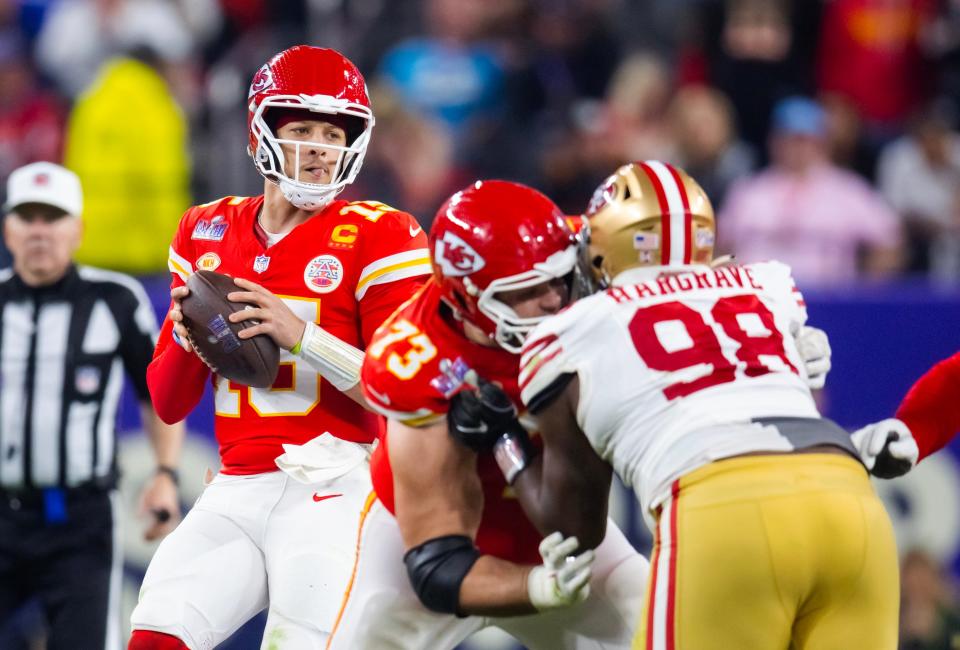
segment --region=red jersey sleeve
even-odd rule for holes
[[[411,214],[387,209],[367,226],[361,240],[360,257],[361,270],[356,284],[355,295],[359,305],[361,333],[365,342],[370,342],[375,331],[387,317],[415,293],[431,273],[430,261],[426,234]]]
[[[425,426],[444,416],[448,410],[449,400],[432,384],[438,375],[437,347],[427,334],[405,317],[402,309],[378,329],[366,351],[361,373],[361,383],[364,394],[370,406],[387,418],[394,419],[410,426]]]
[[[907,393],[896,412],[896,417],[907,424],[917,441],[921,459],[945,447],[960,429],[960,351],[952,356],[936,364],[915,382]]]
[[[195,354],[186,352],[173,338],[173,325],[168,316],[164,319],[152,360],[147,370],[147,382],[153,406],[161,420],[169,424],[181,421],[196,405],[202,397],[205,384],[210,375],[209,370]],[[171,288],[184,285],[192,270],[192,247],[190,238],[196,217],[197,208],[191,208],[183,216],[170,248],[168,262],[172,277]]]

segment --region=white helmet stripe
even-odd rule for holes
[[[663,225],[669,224],[669,235],[664,236],[665,243],[669,238],[669,257],[667,263],[671,265],[679,265],[689,263],[690,259],[690,229],[688,225],[688,209],[685,209],[687,201],[685,190],[677,177],[668,166],[661,162],[653,160],[648,160],[644,164],[656,177],[651,177],[651,182],[658,183],[666,200],[666,213],[669,217]]]

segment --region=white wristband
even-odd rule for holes
[[[312,322],[307,322],[301,342],[298,356],[308,363],[323,377],[342,392],[350,389],[358,383],[364,354],[361,350],[343,341]]]

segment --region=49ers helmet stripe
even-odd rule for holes
[[[666,197],[664,185],[659,181],[656,173],[648,163],[641,163],[640,166],[647,176],[653,188],[657,198],[659,206],[661,223],[661,264],[665,264],[669,263],[669,253],[672,243],[672,233],[669,203]]]
[[[689,264],[691,259],[691,234],[692,224],[689,211],[689,203],[685,189],[677,171],[670,165],[657,161],[647,161],[640,164],[654,189],[658,199],[662,222],[662,236],[661,265]]]
[[[669,171],[675,184],[679,191],[682,202],[683,226],[683,264],[690,264],[692,256],[692,237],[693,225],[687,193],[684,185],[676,168],[671,165],[664,165]]]

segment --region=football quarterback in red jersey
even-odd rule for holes
[[[434,277],[383,325],[367,348],[362,374],[363,391],[369,403],[388,418],[387,429],[370,462],[376,496],[369,501],[361,528],[354,581],[328,647],[332,649],[374,648],[383,649],[449,649],[486,624],[502,627],[531,649],[628,648],[639,609],[648,564],[611,521],[603,538],[587,541],[597,551],[579,549],[577,539],[535,529],[515,500],[493,454],[475,452],[457,443],[449,433],[447,415],[451,402],[475,373],[499,384],[518,401],[518,350],[524,334],[540,320],[526,317],[529,309],[555,314],[569,302],[578,257],[576,239],[557,207],[543,195],[522,185],[500,181],[480,181],[451,197],[438,212],[429,235]],[[605,523],[611,472],[596,477],[603,498],[590,505]]]
[[[430,270],[425,234],[412,216],[375,201],[348,202],[335,197],[359,172],[374,122],[363,78],[351,62],[333,50],[298,45],[276,55],[257,72],[249,91],[249,152],[265,180],[263,196],[227,197],[186,211],[169,250],[173,302],[148,373],[152,399],[161,419],[178,422],[197,404],[208,381],[215,389],[215,429],[223,465],[187,517],[158,550],[149,566],[132,619],[134,631],[129,648],[213,648],[260,610],[269,607],[263,647],[282,639],[286,648],[320,648],[326,640],[348,584],[359,516],[370,488],[369,451],[377,430],[376,416],[364,409],[357,385],[362,351],[381,322],[419,287]],[[228,297],[257,306],[237,321],[251,317],[261,322],[240,334],[243,339],[264,332],[281,347],[280,371],[274,385],[265,389],[243,386],[211,372],[192,351],[180,309],[189,274],[203,268],[234,276],[238,289]]]

